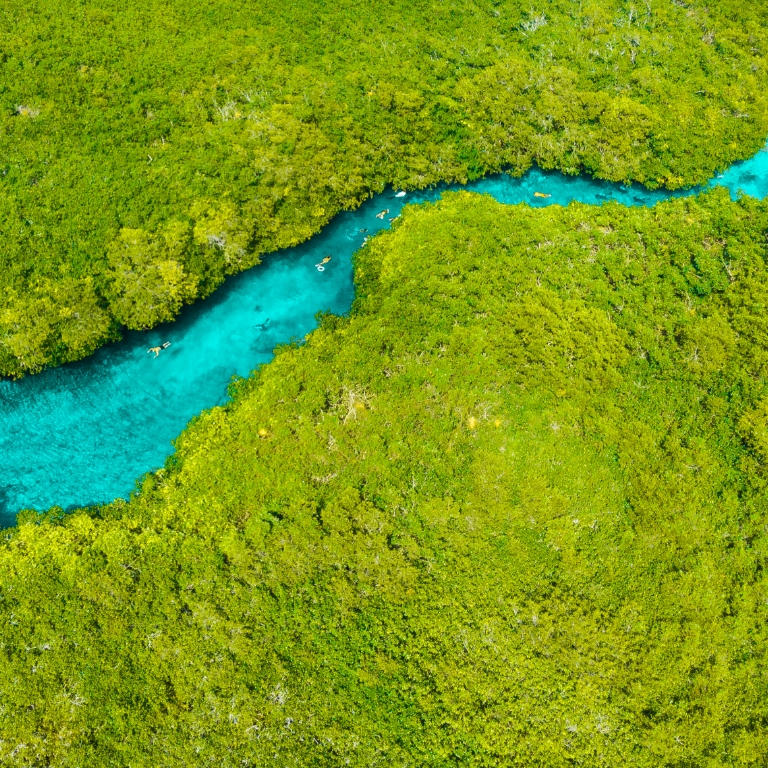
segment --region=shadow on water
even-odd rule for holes
[[[0,527],[6,527],[15,523],[15,519],[18,509],[14,506],[16,495],[11,486],[0,486]]]
[[[598,206],[611,200],[628,206],[651,206],[664,199],[694,194],[700,190],[668,192],[533,169],[520,178],[498,173],[462,186],[444,184],[398,196],[390,189],[364,202],[357,210],[340,213],[318,234],[298,246],[265,256],[259,267],[231,277],[207,299],[184,308],[177,320],[146,332],[128,331],[122,341],[104,347],[87,359],[17,381],[0,381],[0,526],[12,525],[19,508],[43,510],[56,505],[68,510],[128,496],[137,478],[162,465],[173,450],[172,443],[192,417],[209,408],[226,402],[232,378],[245,377],[272,358],[275,345],[301,339],[316,327],[316,313],[347,314],[354,299],[352,257],[369,236],[389,227],[404,205],[438,200],[449,189],[489,194],[504,204],[525,203],[535,208],[578,201]],[[738,163],[711,183],[728,187],[734,198],[740,190],[759,198],[768,195],[768,153],[761,152],[751,160]],[[146,350],[170,342],[157,358]],[[333,259],[324,266],[319,263],[330,254]]]

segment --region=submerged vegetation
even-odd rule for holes
[[[132,500],[65,516],[23,516],[0,547],[0,763],[11,766],[309,765],[466,766],[762,766],[768,762],[766,519],[768,325],[767,204],[717,191],[644,209],[577,205],[537,211],[459,192],[434,205],[407,208],[393,231],[372,239],[356,259],[358,297],[351,318],[326,317],[304,345],[283,347],[273,362],[235,387],[230,405],[204,413],[184,434],[168,467],[146,478]]]
[[[460,180],[505,167],[519,174],[533,163],[571,173],[585,171],[601,178],[675,187],[697,183],[757,149],[768,132],[765,62],[767,35],[760,4],[723,0],[708,7],[697,1],[550,0],[537,4],[498,0],[438,0],[386,3],[168,0],[137,3],[124,0],[6,0],[0,13],[3,32],[0,48],[0,375],[17,376],[85,356],[125,327],[142,328],[173,318],[184,303],[209,294],[228,275],[256,264],[263,254],[308,238],[341,209],[351,207],[387,183],[415,187],[441,180]]]

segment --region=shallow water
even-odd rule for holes
[[[14,382],[0,380],[0,527],[14,524],[16,512],[22,508],[77,507],[128,496],[139,476],[162,465],[173,449],[171,442],[196,413],[226,401],[228,385],[233,376],[246,376],[260,364],[270,361],[275,345],[306,336],[316,325],[316,312],[348,313],[353,297],[352,255],[367,237],[388,226],[404,205],[438,199],[445,189],[462,189],[489,194],[504,204],[525,202],[535,207],[579,201],[593,205],[612,200],[628,206],[649,205],[671,197],[694,194],[697,190],[673,193],[624,186],[533,169],[519,180],[506,175],[491,176],[465,186],[443,186],[397,198],[391,190],[376,196],[355,211],[339,214],[323,231],[302,245],[267,256],[260,266],[231,279],[210,298],[184,310],[179,320],[147,332],[127,332],[123,341],[105,347],[86,360]],[[762,151],[752,159],[734,166],[712,183],[761,198],[768,195],[768,152]],[[146,350],[167,341],[172,344],[156,358]],[[321,273],[314,266],[329,253],[333,259]],[[535,190],[551,194],[548,199],[534,198]],[[390,212],[381,220],[375,215],[387,207]]]

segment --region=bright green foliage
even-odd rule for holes
[[[181,437],[167,468],[147,478],[132,500],[35,524],[33,514],[21,519],[0,548],[0,757],[8,766],[372,766],[764,766],[768,761],[768,585],[765,578],[766,420],[768,353],[767,203],[733,202],[721,191],[648,209],[505,207],[483,197],[456,193],[437,205],[408,208],[393,231],[373,239],[358,255],[358,299],[351,319],[327,317],[302,347],[284,347],[273,362],[234,388],[232,404],[202,414]]]
[[[181,224],[167,230],[162,238],[152,237],[142,230],[122,230],[119,238],[110,248],[109,258],[112,299],[112,306],[118,321],[132,329],[151,327],[159,322],[172,320],[184,302],[194,299],[196,288],[196,279],[187,276],[180,259],[190,238],[189,228]]]
[[[352,207],[387,183],[416,187],[439,180],[464,179],[507,166],[519,174],[532,164],[616,180],[677,187],[704,181],[736,159],[753,154],[768,133],[768,93],[764,59],[768,42],[764,4],[730,0],[716,2],[589,0],[400,0],[396,2],[236,0],[4,0],[0,18],[0,375],[20,376],[46,365],[83,357],[125,325],[142,328],[175,315],[181,303],[209,294],[227,275],[256,264],[262,254],[305,240],[341,209]],[[148,243],[138,263],[121,261],[126,238]],[[92,318],[73,336],[60,312]],[[75,286],[82,299],[72,306],[59,297],[59,286]],[[184,235],[165,251],[168,231]],[[40,301],[47,307],[40,327]]]

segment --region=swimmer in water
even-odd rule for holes
[[[389,209],[386,209],[381,212],[377,214],[376,213],[376,218],[381,219],[382,219],[389,213]]]
[[[315,265],[318,271],[323,272],[325,268],[324,264],[326,264],[330,261],[332,257],[329,255],[325,257],[322,261]]]
[[[166,340],[161,346],[157,346],[149,348],[147,353],[154,353],[156,358],[158,357],[161,351],[168,348],[172,344]]]
[[[368,231],[368,229],[359,229],[359,230],[360,233],[364,233]]]
[[[549,194],[544,193],[540,192],[534,192],[534,197],[541,198],[548,198],[552,196]]]

